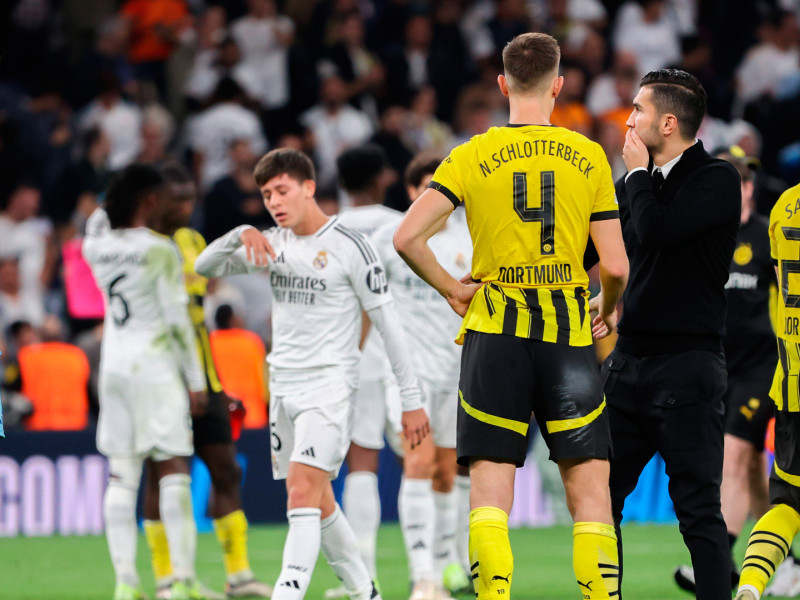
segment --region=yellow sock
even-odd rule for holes
[[[157,587],[160,587],[170,581],[173,575],[168,543],[164,526],[161,521],[153,520],[144,520],[144,528],[147,541],[151,554],[152,565]]]
[[[776,569],[786,557],[792,544],[792,540],[800,529],[800,514],[794,509],[784,504],[780,504],[771,509],[756,523],[750,536],[739,583],[740,588],[746,585],[754,587],[761,595]]]
[[[584,599],[591,600],[617,598],[619,589],[619,567],[616,532],[613,526],[608,524],[592,522],[575,522],[573,530],[573,567],[579,587]]]
[[[238,575],[244,575],[248,578],[252,577],[247,551],[247,531],[248,525],[244,512],[239,509],[221,518],[214,520],[214,526],[217,537],[223,551],[223,558],[226,574],[229,579]]]
[[[509,599],[513,568],[513,559],[508,532],[508,516],[503,510],[493,507],[480,507],[472,510],[470,514],[469,549],[472,574],[477,600]]]

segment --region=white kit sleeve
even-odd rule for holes
[[[404,412],[415,410],[422,407],[421,391],[416,377],[413,372],[409,349],[405,339],[405,333],[399,320],[394,304],[390,302],[382,304],[367,311],[370,321],[380,334],[394,375],[398,383]]]
[[[160,246],[151,251],[151,257],[158,256],[158,260],[154,261],[160,268],[155,274],[156,292],[160,310],[182,373],[190,391],[206,391],[206,378],[198,356],[195,334],[188,312],[188,295],[184,285],[181,260],[176,247]]]
[[[196,259],[194,267],[197,273],[206,277],[217,277],[231,275],[252,273],[267,268],[262,266],[258,266],[247,260],[246,251],[241,241],[241,234],[253,226],[247,225],[242,225],[230,231],[207,246]]]

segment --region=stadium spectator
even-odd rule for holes
[[[455,113],[455,143],[459,144],[467,141],[475,135],[485,132],[494,124],[491,104],[487,96],[487,88],[481,84],[475,84],[468,88],[461,94]]]
[[[83,137],[83,145],[84,151],[81,160],[66,169],[57,188],[57,193],[50,206],[45,206],[45,214],[53,221],[56,226],[67,226],[71,221],[75,210],[87,203],[91,205],[96,205],[98,195],[104,190],[109,178],[109,172],[107,168],[107,162],[110,151],[110,141],[108,137],[100,127],[93,127],[86,132]]]
[[[138,163],[158,166],[170,160],[169,154],[169,146],[175,130],[175,121],[171,114],[161,105],[152,103],[143,110],[141,135],[142,141],[142,147],[137,159]]]
[[[30,298],[39,298],[37,305],[42,303],[41,297],[44,287],[49,283],[53,266],[48,246],[51,232],[50,222],[38,216],[41,200],[41,193],[36,187],[22,183],[11,194],[4,209],[0,214],[0,256],[12,256],[18,259],[22,290]]]
[[[245,329],[243,321],[227,303],[217,309],[215,317],[217,329],[210,333],[211,350],[224,390],[230,397],[240,399],[246,408],[244,428],[261,428],[266,425],[268,395],[266,391],[265,372],[266,349],[261,339],[254,333]]]
[[[41,326],[44,320],[44,309],[42,296],[25,289],[22,285],[19,265],[20,259],[16,257],[0,257],[0,330],[3,330],[12,323],[19,320],[26,320],[37,326]]]
[[[230,145],[230,155],[233,168],[231,174],[219,179],[206,196],[204,202],[205,237],[209,241],[216,239],[228,231],[242,224],[250,224],[261,231],[275,225],[264,206],[262,197],[253,177],[253,170],[258,158],[252,149],[249,140],[233,140]]]
[[[386,90],[386,101],[390,104],[408,105],[415,92],[427,85],[433,86],[437,93],[437,116],[450,120],[457,96],[456,92],[464,84],[465,76],[461,61],[467,54],[465,45],[457,26],[450,23],[434,22],[432,18],[425,14],[412,14],[405,23],[403,45],[387,52],[384,61],[387,69]]]
[[[126,54],[127,46],[127,30],[125,20],[118,17],[105,20],[98,28],[93,46],[81,57],[70,71],[70,84],[65,91],[72,105],[78,107],[84,106],[99,94],[102,74],[106,72],[112,73],[120,83],[120,88],[131,94],[135,91],[135,78],[133,70]]]
[[[25,419],[33,413],[33,405],[30,400],[21,394],[21,383],[20,372],[17,354],[20,348],[39,341],[38,333],[28,321],[16,321],[7,328],[6,333],[7,344],[1,344],[3,351],[2,361],[0,365],[2,369],[2,376],[0,382],[3,422],[4,428],[21,427]]]
[[[487,26],[491,35],[494,48],[498,51],[504,48],[507,43],[517,36],[530,30],[531,24],[525,0],[495,0],[495,12],[492,18],[488,21]]]
[[[412,101],[407,117],[407,122],[403,134],[403,138],[407,146],[414,152],[429,151],[441,155],[446,154],[454,144],[453,132],[449,125],[436,117],[436,105],[437,101],[435,89],[430,86],[425,86],[418,91]]]
[[[238,79],[235,67],[239,63],[241,56],[239,49],[234,40],[227,34],[225,9],[220,6],[211,6],[200,17],[190,72],[183,84],[183,92],[185,96],[195,103],[200,104],[210,98],[220,79],[226,76]]]
[[[637,57],[632,52],[625,50],[620,50],[614,53],[613,65],[609,72],[600,75],[594,78],[588,88],[587,97],[587,107],[593,116],[599,117],[612,110],[623,106],[626,112],[625,119],[629,113],[630,102],[635,94],[636,85],[638,81]]]
[[[171,54],[182,33],[192,24],[187,4],[184,0],[127,0],[120,10],[120,16],[125,19],[128,31],[129,41],[128,57],[138,81],[149,81],[154,83],[163,97],[167,87],[165,63]]]
[[[100,76],[100,91],[97,97],[88,104],[80,118],[80,128],[83,132],[98,126],[105,132],[111,143],[111,149],[108,160],[108,168],[112,171],[117,171],[133,163],[141,150],[141,128],[142,114],[140,108],[123,99],[119,80],[113,72],[105,71]]]
[[[800,32],[796,15],[786,11],[775,11],[767,17],[758,30],[760,42],[748,51],[736,72],[737,99],[740,104],[745,104],[753,101],[764,95],[774,97],[778,87],[782,80],[792,75],[796,76],[800,70]]]
[[[226,77],[220,80],[215,91],[215,103],[198,115],[187,125],[190,147],[194,153],[194,161],[195,173],[203,188],[208,189],[218,180],[231,173],[233,167],[230,157],[230,142],[237,139],[248,139],[254,153],[259,154],[265,151],[267,144],[257,115],[245,105],[246,97],[242,88],[235,80]]]
[[[362,17],[357,10],[342,14],[336,23],[334,43],[325,49],[323,58],[319,61],[319,68],[323,75],[338,74],[346,84],[348,100],[356,107],[364,111],[376,120],[378,111],[375,96],[385,82],[386,73],[379,58],[365,46],[365,25]]]
[[[33,403],[33,412],[26,422],[26,428],[33,430],[83,430],[88,424],[89,405],[87,391],[90,370],[88,361],[82,350],[76,346],[59,341],[44,341],[31,344],[19,349],[18,356],[21,381],[21,393]]]
[[[628,50],[637,56],[637,66],[640,76],[648,72],[677,62],[680,58],[680,38],[678,28],[666,13],[666,0],[630,0],[623,5],[618,13],[613,38],[615,50]]]
[[[412,152],[404,142],[403,134],[406,129],[407,117],[407,112],[403,107],[393,106],[385,109],[382,115],[379,129],[372,137],[370,141],[383,149],[386,155],[388,170],[382,175],[389,186],[383,203],[398,210],[404,210],[408,204],[407,197],[402,179],[402,175],[413,156]]]
[[[367,114],[347,104],[347,89],[345,83],[339,75],[330,75],[321,83],[320,102],[300,116],[300,122],[312,136],[313,152],[317,174],[318,184],[323,187],[334,184],[336,180],[336,159],[343,150],[366,141],[375,129]]]
[[[584,103],[587,76],[585,72],[576,65],[567,63],[562,66],[562,73],[564,77],[564,83],[560,95],[556,100],[554,109],[550,120],[553,125],[570,129],[588,137],[592,130],[592,117]]]
[[[288,49],[294,38],[294,24],[288,16],[278,14],[275,0],[247,0],[248,14],[242,17],[231,24],[231,33],[242,54],[242,69],[246,78],[254,82],[254,86],[257,91],[254,96],[266,110],[273,110],[283,108],[289,100]]]

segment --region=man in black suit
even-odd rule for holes
[[[619,528],[625,499],[635,488],[639,475],[657,450],[664,458],[669,481],[669,491],[694,565],[698,600],[730,600],[732,566],[725,523],[720,510],[720,488],[723,459],[723,397],[726,385],[726,368],[722,345],[726,312],[725,287],[737,237],[741,203],[739,174],[729,163],[711,157],[695,137],[705,112],[706,94],[698,80],[682,70],[666,69],[648,73],[642,80],[630,115],[623,157],[629,172],[616,183],[624,237],[630,264],[630,275],[616,347],[604,364],[602,372],[609,413],[614,455],[611,461],[610,487],[622,567],[622,540]]]

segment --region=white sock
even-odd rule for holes
[[[319,554],[321,539],[320,508],[297,508],[287,511],[289,527],[284,547],[282,566],[272,597],[273,600],[301,600],[305,595]]]
[[[747,584],[740,586],[737,591],[737,593],[742,591],[745,590],[750,590],[754,595],[756,599],[756,600],[760,600],[760,594],[756,587],[752,585],[748,584]]]
[[[377,579],[376,560],[376,549],[377,537],[381,516],[381,506],[378,486],[377,475],[368,471],[359,471],[347,475],[345,479],[344,488],[342,499],[344,513],[347,517],[357,540],[359,551],[366,565],[371,578]]]
[[[435,510],[434,545],[434,566],[436,582],[442,581],[444,569],[456,559],[455,537],[457,513],[457,497],[456,490],[445,493],[433,491]]]
[[[190,484],[191,479],[188,474],[176,473],[162,477],[159,482],[160,496],[159,508],[169,546],[171,561],[176,579],[190,581],[195,579],[195,561],[197,532],[193,512]]]
[[[137,546],[137,527],[135,514],[138,489],[133,489],[111,478],[105,492],[104,499],[104,511],[105,527],[108,546],[116,577],[117,583],[122,583],[138,588],[139,581],[135,563]]]
[[[457,510],[455,536],[457,560],[464,568],[466,573],[471,573],[471,564],[469,558],[469,532],[470,498],[470,480],[469,476],[457,475],[456,480],[455,490],[457,497]]]
[[[407,552],[410,576],[413,583],[421,581],[434,581],[433,549],[435,508],[433,496],[432,481],[428,479],[408,479],[404,477],[401,484],[398,506],[401,527]]]
[[[372,579],[359,552],[357,538],[344,514],[337,505],[335,511],[328,517],[321,522],[321,541],[322,551],[327,561],[337,576],[342,582],[351,600],[370,600],[373,589]]]

